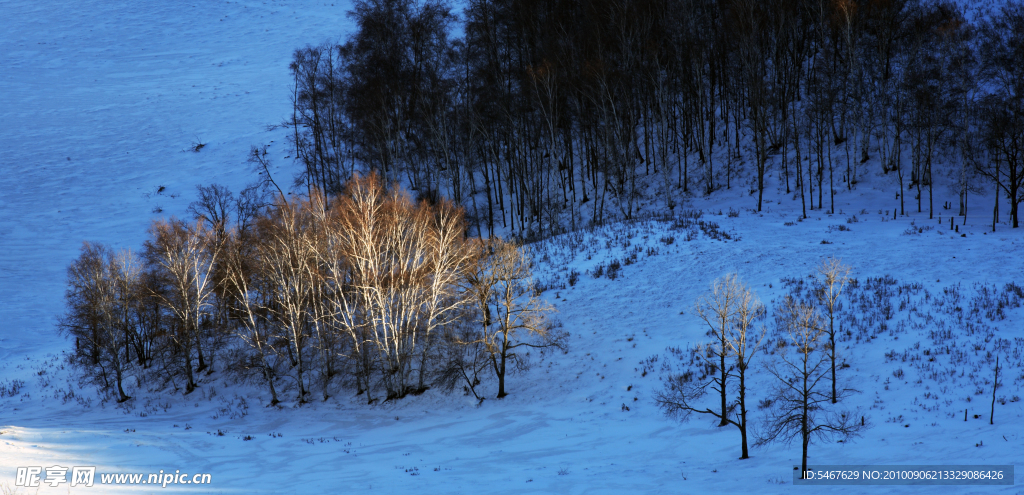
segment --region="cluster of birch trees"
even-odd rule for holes
[[[867,425],[864,417],[841,408],[840,401],[855,391],[843,385],[836,373],[848,365],[837,350],[841,329],[836,329],[835,320],[842,307],[840,299],[849,281],[850,268],[833,257],[820,262],[811,302],[787,296],[774,310],[774,330],[770,333],[766,323],[767,309],[753,291],[732,274],[715,280],[707,293],[696,300],[695,313],[707,325],[710,342],[686,348],[671,348],[665,366],[664,387],[655,394],[655,401],[668,415],[685,419],[696,413],[717,418],[719,426],[736,426],[740,433],[741,459],[749,458],[748,437],[755,437],[755,445],[799,441],[802,448],[802,467],[806,471],[809,445],[816,439],[845,439],[860,433]],[[754,378],[760,379],[757,390],[767,392],[755,403],[762,412],[760,421],[752,422],[748,416],[753,404],[748,387]],[[754,366],[757,354],[767,354]]]
[[[373,169],[388,181],[402,180],[421,197],[444,196],[465,207],[475,230],[511,229],[526,237],[633,215],[645,204],[672,209],[682,195],[735,187],[750,188],[760,210],[768,177],[806,210],[832,209],[836,192],[854,187],[865,172],[889,176],[898,198],[878,208],[922,211],[955,205],[933,202],[935,180],[945,175],[953,190],[939,189],[939,197],[959,197],[959,215],[966,215],[969,193],[996,190],[1017,227],[1017,206],[1024,198],[1024,33],[1024,6],[1011,0],[995,12],[971,13],[949,0],[469,0],[460,19],[445,0],[356,0],[352,15],[358,29],[343,41],[298,49],[290,66],[294,81],[292,127],[296,156],[305,167],[301,179],[312,188],[335,192],[354,169]],[[864,169],[871,158],[881,170]]]
[[[248,189],[237,197],[221,186],[200,187],[200,199],[190,207],[194,220],[156,220],[140,253],[87,242],[69,268],[65,311],[59,326],[75,343],[72,359],[84,375],[121,402],[130,399],[127,390],[147,382],[192,392],[215,364],[267,388],[273,404],[286,389],[300,402],[317,393],[324,399],[344,388],[366,395],[368,401],[399,398],[435,386],[450,392],[459,386],[480,398],[476,388],[487,375],[497,378],[498,397],[504,397],[507,372],[525,364],[518,347],[560,345],[544,315],[551,309],[537,299],[532,283],[529,254],[521,247],[504,241],[467,238],[462,209],[447,201],[417,203],[397,187],[386,189],[376,175],[352,178],[337,195],[314,194],[307,199],[277,197],[273,204],[264,204],[257,190]]]

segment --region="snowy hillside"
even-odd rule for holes
[[[993,234],[988,214],[974,214],[950,232],[949,215],[929,221],[927,211],[893,219],[893,211],[866,207],[892,201],[895,186],[874,161],[863,165],[867,175],[854,191],[839,192],[834,216],[815,209],[801,222],[800,203],[771,185],[761,214],[744,184],[676,208],[701,213],[699,220],[649,219],[566,234],[533,245],[536,276],[570,339],[568,353],[533,351],[531,370],[509,377],[507,398],[485,400],[434,391],[375,406],[346,395],[299,406],[290,400],[270,408],[264,389],[235,383],[219,370],[202,378],[200,390],[188,396],[137,386],[137,398],[123,405],[101,400],[93,386],[80,386],[63,357],[72,346],[54,328],[62,308],[66,268],[85,239],[138,250],[152,218],[184,214],[198,184],[222,183],[239,190],[254,174],[244,158],[251,145],[270,144],[275,173],[287,179],[294,171],[279,123],[290,113],[288,65],[293,49],[346,33],[345,5],[326,2],[36,2],[3,0],[0,36],[0,151],[0,416],[0,493],[36,493],[36,489],[14,486],[18,466],[96,466],[99,473],[210,472],[210,485],[40,487],[37,492],[416,493],[789,493],[801,446],[795,443],[753,448],[750,459],[739,461],[739,433],[700,416],[684,423],[667,418],[654,404],[668,347],[706,341],[705,328],[693,312],[694,302],[716,277],[736,272],[770,307],[813,272],[820,259],[835,255],[853,268],[842,347],[845,383],[859,390],[847,404],[862,411],[872,426],[852,442],[811,444],[811,464],[1024,464],[1024,389],[1024,300],[1023,230],[1000,224]],[[989,426],[992,354],[1001,338],[1007,340],[994,423]],[[940,487],[944,493],[1020,493],[1024,478],[1019,469],[1012,487]],[[904,486],[829,487],[841,493],[909,493]],[[763,398],[770,380],[754,371],[752,404]],[[990,209],[993,197],[971,197],[973,212]],[[936,187],[936,205],[956,197],[944,188]],[[486,380],[479,390],[493,398],[497,385]]]
[[[4,300],[3,321],[15,328],[48,329],[3,335],[3,352],[38,347],[51,342],[50,323],[61,307],[62,281],[67,263],[86,239],[137,250],[151,219],[171,215],[183,216],[198,184],[223,183],[237,190],[251,179],[245,157],[251,145],[270,144],[275,163],[283,164],[285,130],[269,131],[290,113],[288,64],[295,48],[340,35],[349,27],[344,6],[321,2],[53,2],[4,1],[5,28],[0,33],[0,84],[4,95],[0,115],[6,131],[0,135],[4,173],[0,181],[0,234],[5,251],[0,262],[0,300]],[[206,144],[199,153],[183,151],[198,143]],[[281,172],[290,183],[290,172]]]

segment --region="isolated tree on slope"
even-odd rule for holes
[[[724,299],[727,295],[733,311],[723,326],[726,330],[724,344],[720,342],[706,346],[698,346],[686,351],[675,348],[668,349],[687,368],[679,373],[671,373],[667,376],[665,389],[655,394],[655,401],[667,414],[685,419],[692,413],[708,414],[718,418],[722,422],[736,426],[741,432],[741,459],[748,459],[747,372],[755,355],[760,348],[765,332],[763,328],[759,331],[754,331],[754,325],[765,313],[765,308],[751,290],[736,279],[736,275],[728,275],[712,284],[712,294]],[[710,389],[720,388],[723,379],[722,375],[715,376],[721,365],[718,345],[723,345],[733,359],[728,374],[738,379],[736,402],[726,405],[722,412],[701,405],[699,401]]]
[[[801,464],[803,472],[807,470],[808,447],[813,439],[846,439],[859,434],[867,424],[863,421],[856,422],[852,413],[845,411],[833,411],[826,408],[831,396],[822,388],[828,376],[828,362],[827,345],[824,341],[825,330],[821,319],[816,310],[787,297],[780,311],[780,327],[781,339],[775,352],[777,358],[765,367],[776,379],[770,398],[762,402],[766,412],[758,437],[757,446],[780,441],[788,443],[799,438],[802,447]]]
[[[837,333],[835,327],[835,319],[837,312],[842,311],[842,305],[839,299],[849,280],[850,267],[842,263],[840,259],[832,257],[821,261],[817,268],[817,272],[822,278],[815,289],[815,293],[828,318],[828,327],[824,329],[827,340],[826,351],[828,355],[831,372],[831,403],[837,403],[838,399],[836,372],[837,348]]]
[[[727,365],[727,358],[730,353],[729,336],[734,317],[738,309],[739,301],[743,289],[735,274],[730,274],[716,280],[712,283],[710,293],[701,296],[695,303],[695,312],[709,327],[707,336],[713,338],[712,344],[706,347],[706,352],[717,360],[715,367],[719,376],[714,381],[713,388],[718,391],[721,402],[719,426],[724,426],[728,424],[727,385],[730,369]]]
[[[536,296],[529,259],[522,248],[499,238],[479,243],[480,261],[468,276],[475,302],[479,307],[483,318],[482,339],[498,381],[498,398],[506,397],[505,382],[509,363],[520,367],[523,363],[522,358],[514,350],[520,347],[561,347],[561,342],[550,331],[545,315],[554,309]],[[539,344],[524,339],[530,334],[540,339]]]

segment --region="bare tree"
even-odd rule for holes
[[[559,336],[551,332],[545,315],[554,309],[537,297],[533,283],[529,259],[524,249],[512,243],[497,239],[479,243],[481,262],[468,274],[474,299],[483,317],[481,339],[489,355],[492,366],[498,381],[498,399],[506,396],[505,384],[509,363],[521,368],[525,363],[515,350],[521,347],[539,348],[563,345]],[[540,342],[532,342],[526,339],[529,334],[539,338]]]
[[[742,72],[742,83],[746,90],[746,99],[749,109],[747,121],[754,139],[757,188],[758,192],[757,211],[761,211],[765,186],[764,181],[767,170],[768,151],[771,146],[770,137],[772,114],[771,95],[774,91],[769,82],[777,78],[771,73],[775,64],[770,63],[770,54],[774,51],[773,42],[776,38],[772,18],[782,9],[776,9],[777,5],[757,0],[734,1],[733,23],[735,30],[736,55]]]
[[[706,349],[708,354],[713,355],[716,360],[715,369],[718,375],[714,380],[712,388],[718,392],[721,402],[720,414],[716,414],[720,419],[719,427],[728,425],[727,382],[731,371],[727,364],[727,359],[730,353],[729,340],[731,326],[739,306],[741,290],[737,275],[729,274],[715,280],[711,285],[710,292],[698,298],[695,304],[695,313],[710,327],[706,335],[714,340]]]
[[[738,427],[741,433],[742,459],[749,458],[748,449],[747,390],[746,384],[747,372],[755,355],[760,348],[766,334],[766,329],[762,326],[759,331],[754,331],[754,323],[765,315],[765,309],[751,289],[740,283],[739,302],[734,320],[735,324],[733,331],[728,341],[728,345],[734,357],[734,365],[738,382],[736,406],[739,410],[735,419],[730,419],[730,423]]]
[[[303,403],[309,391],[304,375],[309,365],[306,361],[306,353],[309,336],[309,312],[313,287],[315,281],[311,275],[311,265],[315,264],[315,258],[307,238],[312,228],[308,205],[305,201],[280,198],[280,204],[257,223],[257,229],[259,269],[266,278],[272,299],[267,307],[273,320],[288,343],[287,352],[296,374],[295,378],[299,393],[298,400]]]
[[[714,345],[694,347],[689,354],[690,363],[684,363],[686,369],[676,373],[670,372],[666,379],[665,388],[655,394],[655,402],[669,415],[685,419],[692,413],[708,414],[737,427],[741,435],[741,459],[749,458],[748,442],[747,373],[754,357],[760,349],[766,333],[766,329],[754,330],[755,322],[764,316],[765,308],[750,289],[730,275],[725,278],[733,283],[724,284],[718,288],[734,291],[730,296],[735,303],[735,309],[726,325],[728,331],[724,346],[733,358],[729,373],[738,379],[736,400],[729,404],[724,413],[702,405],[699,400],[706,395],[709,389],[716,389],[722,377],[714,377],[721,364],[715,360],[720,354]],[[686,353],[675,347],[669,350],[677,358],[684,358]]]
[[[175,343],[182,350],[183,364],[186,374],[186,393],[190,393],[196,387],[191,358],[194,350],[198,359],[197,372],[203,371],[207,365],[203,349],[203,337],[202,326],[204,319],[210,315],[214,300],[214,271],[220,251],[220,247],[204,222],[200,220],[193,226],[173,218],[169,221],[156,221],[150,228],[151,239],[145,245],[145,255],[149,263],[159,271],[165,290],[158,292],[164,306],[174,315],[176,331],[172,332]]]
[[[402,397],[409,391],[423,391],[432,332],[454,320],[465,303],[459,285],[474,256],[464,245],[465,226],[461,210],[444,200],[433,206],[423,203],[415,205],[408,196],[395,188],[388,194],[374,173],[364,178],[355,178],[349,182],[345,196],[338,202],[337,227],[332,233],[346,261],[351,279],[352,295],[364,311],[367,337],[378,353],[384,383],[390,398]],[[407,381],[418,356],[418,384],[413,388]]]
[[[374,351],[368,334],[370,322],[366,309],[367,287],[358,277],[357,267],[361,266],[360,257],[366,253],[352,250],[357,246],[362,246],[353,238],[360,233],[349,229],[355,224],[342,216],[353,212],[342,206],[340,201],[335,201],[333,207],[329,206],[326,197],[316,197],[312,203],[312,212],[316,223],[320,229],[313,246],[318,267],[318,296],[314,300],[314,311],[320,316],[316,319],[326,327],[326,333],[347,339],[348,343],[339,345],[337,349],[322,349],[322,352],[338,353],[353,366],[352,371],[358,395],[366,391],[368,401],[373,402],[370,378],[374,372],[375,360]]]
[[[829,394],[821,390],[822,383],[828,376],[828,357],[823,339],[825,332],[821,319],[816,310],[787,297],[779,314],[779,329],[782,334],[775,352],[777,358],[766,366],[767,371],[776,378],[770,398],[763,400],[762,404],[766,411],[756,445],[763,445],[780,441],[788,443],[796,439],[800,440],[802,448],[801,464],[803,473],[807,470],[808,447],[813,439],[846,439],[859,434],[866,425],[863,417],[858,424],[850,412],[827,410],[825,404],[831,400]],[[853,390],[843,389],[839,398]]]
[[[1019,204],[1024,201],[1024,52],[1019,48],[1024,40],[1024,3],[1015,0],[1003,6],[991,20],[983,23],[980,49],[983,79],[994,91],[986,99],[982,107],[985,117],[986,142],[993,159],[985,161],[978,170],[995,183],[997,191],[1001,191],[1009,202],[1012,227],[1019,228],[1018,211]],[[995,207],[998,213],[998,194]]]
[[[118,403],[130,400],[123,387],[125,375],[132,366],[130,351],[136,325],[141,269],[137,257],[129,251],[112,252],[107,246],[86,242],[82,248],[82,255],[68,268],[68,289],[66,293],[67,311],[60,319],[59,326],[61,332],[76,338],[75,365],[88,370],[104,389],[110,389],[109,376],[114,375]]]
[[[423,391],[427,357],[435,330],[455,323],[462,314],[461,309],[468,304],[469,291],[464,290],[462,282],[477,260],[476,254],[465,240],[466,227],[462,210],[450,202],[441,199],[435,206],[420,205],[430,213],[422,218],[426,223],[423,249],[425,253],[427,274],[423,281],[420,299],[416,304],[421,310],[422,329],[424,344],[421,349],[418,389]]]
[[[255,365],[271,391],[271,406],[280,402],[274,385],[276,368],[271,362],[275,353],[271,345],[271,325],[268,319],[272,292],[267,282],[256,268],[255,253],[248,242],[243,241],[236,232],[232,234],[224,252],[224,261],[227,284],[226,295],[237,325],[233,325],[234,334],[251,349],[255,352]]]
[[[227,187],[215,183],[209,186],[197,185],[198,198],[189,205],[187,211],[197,219],[202,219],[208,224],[220,235],[224,234],[228,225],[229,218],[236,201],[232,193]]]
[[[824,330],[828,340],[826,349],[831,370],[831,401],[834,405],[838,400],[836,376],[837,346],[837,334],[835,326],[836,313],[842,310],[842,304],[839,299],[849,280],[850,267],[843,264],[841,260],[834,257],[821,260],[817,268],[817,272],[822,278],[814,290],[819,302],[826,312],[828,319],[828,327]]]

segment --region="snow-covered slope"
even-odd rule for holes
[[[268,408],[263,390],[235,384],[216,372],[191,396],[141,392],[125,407],[101,402],[92,387],[80,387],[62,360],[68,344],[54,332],[54,318],[61,311],[65,268],[85,238],[137,249],[152,217],[184,213],[197,183],[223,182],[236,190],[251,177],[244,159],[250,144],[272,144],[278,174],[289,177],[283,129],[268,129],[288,115],[288,64],[293,48],[343,34],[349,27],[343,5],[326,2],[36,2],[4,0],[0,48],[0,120],[5,124],[0,141],[0,373],[0,488],[34,494],[36,490],[13,487],[17,466],[95,466],[105,473],[210,472],[214,483],[201,487],[176,485],[150,491],[460,493],[588,493],[791,492],[791,468],[801,460],[798,444],[752,449],[752,459],[739,461],[739,433],[698,417],[685,424],[667,419],[652,403],[661,368],[650,357],[707,339],[691,308],[714,278],[735,271],[768,303],[786,293],[786,280],[806,277],[823,256],[841,256],[859,280],[851,338],[844,343],[848,382],[861,391],[848,405],[861,408],[874,426],[852,443],[811,445],[811,464],[1022,464],[1024,437],[1020,353],[1024,312],[1004,288],[1011,281],[1021,285],[1023,234],[1001,225],[991,234],[984,215],[972,215],[955,235],[948,230],[949,216],[928,221],[926,212],[892,220],[892,211],[868,207],[892,200],[893,185],[868,162],[859,188],[839,193],[835,216],[814,209],[807,221],[798,220],[799,202],[772,187],[764,213],[753,212],[754,199],[742,185],[687,204],[729,235],[728,240],[666,221],[638,221],[561,236],[534,246],[537,273],[564,329],[571,334],[569,352],[532,356],[533,368],[509,379],[509,397],[477,404],[470,398],[433,392],[370,408],[357,397],[334,397],[329,402]],[[990,375],[988,335],[1011,340],[994,426],[988,425],[988,392],[976,393]],[[1017,487],[942,487],[952,493],[1018,493],[1024,474],[1017,473]],[[839,487],[842,493],[907,493],[906,487]],[[107,486],[71,492],[146,492],[146,486]],[[592,273],[614,259],[623,265],[615,280]],[[752,399],[763,399],[765,379],[756,379]],[[896,281],[867,288],[867,280],[887,275]],[[938,328],[962,333],[951,339],[930,333]],[[199,152],[181,151],[199,140],[207,145]],[[954,198],[939,187],[935,204]],[[495,385],[485,381],[481,390],[493,397]],[[581,274],[575,286],[567,282],[572,269]],[[67,484],[40,492],[68,492]],[[989,197],[971,203],[992,205]]]
[[[60,309],[65,266],[86,238],[132,249],[139,246],[152,217],[183,214],[199,183],[224,183],[237,190],[252,178],[245,158],[251,145],[270,144],[276,164],[285,163],[284,129],[267,130],[289,116],[291,82],[287,68],[296,47],[339,37],[350,29],[346,2],[215,1],[211,2],[103,1],[47,2],[4,0],[0,7],[4,21],[0,34],[0,151],[0,247],[0,320],[9,330],[0,336],[0,354],[51,345],[53,315]],[[199,153],[182,151],[199,142],[206,144]],[[280,171],[286,184],[291,180],[289,169]]]
[[[590,233],[553,239],[537,248],[539,278],[551,287],[544,295],[559,308],[558,318],[572,335],[569,354],[534,356],[532,370],[510,379],[511,396],[477,405],[471,398],[430,393],[371,408],[352,396],[299,407],[265,408],[265,392],[212,379],[191,397],[150,394],[124,409],[98,403],[91,390],[71,384],[56,352],[44,359],[28,357],[4,363],[1,376],[25,380],[23,395],[4,399],[1,468],[12,472],[18,465],[97,464],[100,472],[146,472],[175,469],[214,473],[215,489],[244,491],[335,490],[441,493],[518,493],[524,491],[571,493],[676,493],[713,487],[726,491],[790,491],[790,468],[799,462],[799,447],[780,445],[753,450],[753,459],[738,462],[738,433],[700,418],[681,424],[666,419],[650,400],[659,383],[657,366],[644,368],[644,362],[667,347],[706,339],[692,311],[692,303],[717,273],[738,272],[767,301],[782,294],[783,279],[809,274],[820,256],[843,255],[860,281],[892,273],[898,283],[921,283],[907,308],[898,307],[903,295],[892,295],[891,335],[867,324],[864,331],[878,338],[844,342],[843,355],[851,366],[846,376],[860,392],[848,404],[861,407],[874,426],[852,444],[812,444],[811,462],[835,464],[1020,464],[1022,402],[997,403],[996,426],[988,426],[988,391],[977,397],[970,378],[940,383],[909,363],[885,360],[885,353],[933,347],[926,330],[912,327],[929,313],[942,320],[953,320],[922,297],[927,290],[938,300],[943,288],[960,282],[965,312],[971,309],[972,281],[1001,285],[1013,278],[1004,268],[1014,260],[1005,250],[1019,245],[1019,239],[985,235],[954,237],[934,232],[903,236],[904,227],[870,214],[849,225],[837,215],[784,226],[787,215],[740,212],[737,217],[704,215],[737,240],[712,240],[699,231],[692,240],[666,222],[643,222],[606,227]],[[999,338],[1020,336],[1021,309],[1007,306],[1004,320],[985,321]],[[998,391],[1001,397],[1019,396],[1020,354],[1015,361],[1003,356],[1008,385]],[[638,260],[622,267],[616,279],[592,277],[593,269],[614,259],[625,261],[636,251]],[[972,356],[955,368],[988,373],[983,354]],[[582,273],[575,286],[563,285],[571,269]],[[918,252],[939,258],[922,266],[914,261]],[[846,487],[851,492],[874,493],[886,487]],[[852,230],[828,233],[828,226],[841,223]],[[764,398],[763,387],[753,387],[753,399]],[[963,408],[970,407],[971,421],[962,421]],[[940,366],[948,366],[949,356],[937,355]],[[962,346],[982,341],[964,336]],[[482,390],[493,394],[493,383],[485,383]],[[1014,487],[1004,487],[996,493],[1015,493]]]

